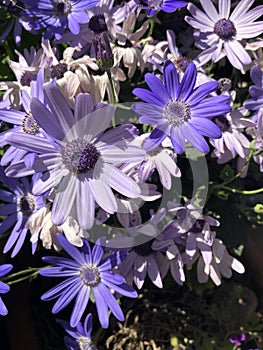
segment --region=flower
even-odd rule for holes
[[[150,218],[149,222],[135,228],[130,228],[125,231],[125,236],[117,236],[108,242],[109,247],[125,247],[126,250],[129,245],[131,247],[128,256],[120,263],[118,271],[130,281],[133,281],[140,290],[143,285],[147,275],[148,275],[153,284],[159,288],[163,287],[161,274],[160,273],[160,269],[165,258],[160,252],[152,249],[152,246],[159,234],[158,225],[165,215],[165,210],[162,208]]]
[[[88,314],[85,319],[83,325],[80,321],[75,327],[71,327],[69,323],[65,321],[61,320],[57,320],[57,321],[66,331],[70,336],[65,336],[64,339],[65,344],[68,350],[77,350],[81,349],[92,350],[97,350],[91,339],[92,327],[92,315]]]
[[[98,0],[80,0],[82,1],[74,0],[42,0],[41,2],[37,2],[34,0],[23,0],[26,6],[26,10],[28,14],[32,19],[30,23],[32,29],[37,30],[45,28],[44,39],[51,39],[54,35],[58,39],[60,38],[67,28],[74,34],[78,34],[80,30],[79,23],[85,23],[89,21],[89,16],[85,11],[98,3]]]
[[[4,265],[0,265],[0,277],[2,277],[11,271],[10,270],[14,267],[10,264],[2,264]],[[0,315],[4,316],[8,314],[8,311],[4,303],[3,302],[1,296],[0,298]],[[0,282],[0,294],[4,294],[8,292],[9,292],[10,288],[7,284],[1,281]]]
[[[2,167],[0,167],[0,181],[6,185],[8,189],[0,189],[0,200],[7,203],[0,205],[0,216],[6,216],[0,225],[0,234],[7,232],[14,224],[14,227],[5,245],[3,252],[5,253],[14,247],[11,257],[14,257],[20,250],[25,240],[27,232],[26,224],[31,215],[45,205],[42,196],[34,196],[32,193],[32,186],[34,182],[30,184],[28,179],[24,177],[19,180],[6,177]]]
[[[0,5],[0,11],[2,8],[5,13],[6,18],[7,17],[5,22],[3,21],[7,26],[0,37],[0,44],[2,44],[6,39],[13,27],[13,37],[15,42],[17,46],[20,46],[21,42],[22,28],[23,26],[28,29],[26,19],[27,21],[26,12],[22,10],[24,10],[24,5],[22,1],[18,0],[15,0],[11,1],[2,1],[2,5]]]
[[[240,346],[241,345],[244,340],[245,342],[246,336],[244,333],[238,334],[240,333],[235,333],[230,336],[229,341],[237,346]]]
[[[44,257],[43,261],[57,266],[40,270],[41,275],[49,277],[67,277],[67,279],[56,286],[49,291],[42,295],[41,300],[48,300],[58,298],[51,312],[56,313],[65,308],[76,296],[76,299],[70,319],[70,326],[73,327],[77,326],[87,306],[91,293],[93,293],[100,322],[103,328],[107,328],[109,324],[109,317],[108,310],[109,308],[118,320],[123,321],[124,317],[123,313],[117,301],[112,294],[111,290],[128,297],[137,298],[137,292],[131,287],[125,283],[125,279],[119,274],[110,272],[117,260],[116,253],[104,259],[104,251],[97,241],[92,250],[87,240],[83,239],[84,245],[79,250],[68,242],[62,235],[58,235],[59,242],[66,252],[70,255],[71,259],[61,257]]]
[[[213,81],[205,83],[194,89],[197,72],[196,67],[193,63],[189,63],[181,82],[178,82],[178,74],[173,63],[168,60],[164,66],[164,83],[154,75],[149,73],[145,74],[145,79],[151,91],[140,88],[134,88],[133,93],[147,103],[138,102],[133,105],[134,110],[142,116],[139,119],[140,123],[157,125],[148,138],[145,140],[144,147],[147,151],[154,149],[169,135],[173,146],[176,152],[180,153],[184,152],[185,146],[185,139],[189,141],[192,146],[201,152],[206,153],[209,151],[209,147],[203,136],[218,138],[222,135],[220,130],[209,118],[224,114],[230,111],[229,100],[228,96],[216,96],[204,98],[210,93],[217,89],[218,83]]]
[[[148,9],[149,11],[147,15],[148,17],[152,17],[156,12],[161,10],[168,13],[171,13],[175,11],[179,8],[181,8],[187,5],[187,2],[183,1],[167,0],[145,0],[147,1],[142,1],[148,6],[142,6],[143,9]]]
[[[143,35],[146,33],[148,26],[148,22],[144,22],[141,27],[134,32],[135,27],[137,18],[136,13],[132,12],[128,16],[124,21],[121,29],[118,25],[117,26],[113,18],[105,14],[105,18],[106,22],[110,35],[112,39],[112,50],[114,57],[114,66],[119,66],[122,60],[124,66],[128,69],[128,77],[131,78],[135,73],[137,67],[138,65],[142,73],[145,65],[142,55],[141,50],[138,44]]]
[[[255,122],[257,122],[258,116],[260,109],[263,109],[263,71],[261,70],[259,66],[255,66],[251,68],[250,75],[252,81],[253,81],[254,85],[250,86],[249,91],[251,98],[245,101],[244,106],[246,108],[254,111],[252,118]]]
[[[138,161],[144,157],[144,151],[134,146],[128,146],[125,139],[130,133],[121,126],[103,133],[110,123],[114,111],[112,106],[100,103],[94,107],[92,97],[88,94],[77,94],[75,101],[75,113],[74,116],[60,90],[52,84],[47,84],[44,88],[45,97],[51,109],[51,113],[38,99],[33,98],[31,104],[32,115],[49,137],[49,142],[39,137],[22,133],[7,133],[4,138],[11,144],[23,149],[34,151],[38,154],[32,168],[26,168],[23,160],[11,165],[7,169],[8,176],[18,177],[38,172],[44,172],[43,176],[36,183],[33,189],[35,194],[41,194],[56,187],[55,195],[52,210],[52,224],[60,226],[75,207],[76,217],[82,229],[89,229],[93,226],[95,206],[95,202],[109,213],[117,212],[117,203],[111,188],[126,196],[132,198],[138,197],[140,193],[140,188],[135,182],[115,167],[114,163],[118,163],[124,159],[128,162]]]
[[[166,189],[170,190],[172,185],[171,174],[175,177],[181,177],[181,173],[176,163],[176,156],[174,152],[169,148],[171,143],[163,142],[160,146],[156,147],[153,151],[146,152],[146,156],[144,160],[135,164],[128,165],[128,167],[133,166],[133,171],[137,173],[138,180],[143,181],[147,181],[151,177],[155,170],[157,170],[161,183]],[[143,147],[144,141],[149,136],[149,132],[138,136],[130,143],[139,147]]]
[[[200,0],[201,5],[206,12],[199,10],[193,3],[189,3],[187,7],[192,16],[185,16],[186,22],[199,31],[194,35],[197,39],[196,46],[204,50],[199,56],[199,60],[204,64],[211,60],[215,62],[226,56],[234,67],[240,70],[244,73],[244,65],[248,65],[252,62],[251,58],[245,49],[242,44],[242,40],[256,37],[262,33],[262,21],[253,22],[262,15],[263,6],[258,6],[249,11],[255,0],[243,0],[239,1],[230,16],[231,0],[218,0],[218,13],[211,0]]]
[[[218,159],[218,164],[223,163],[227,160],[234,158],[238,155],[242,158],[245,158],[245,149],[248,149],[250,145],[249,139],[245,136],[243,132],[246,127],[253,126],[254,123],[250,120],[244,117],[246,110],[242,107],[230,111],[230,113],[216,117],[212,120],[215,122],[222,132],[222,137],[219,139],[210,139],[210,142],[215,148],[211,156],[216,156]],[[236,94],[234,90],[230,94],[233,103],[234,102]]]

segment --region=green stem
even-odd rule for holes
[[[247,195],[258,194],[263,192],[263,188],[258,189],[254,190],[241,190],[222,185],[222,186],[219,187],[222,189],[224,189],[233,193],[242,194]]]
[[[110,86],[112,97],[112,103],[115,109],[117,101],[116,98],[113,82],[110,70],[107,70],[107,75],[109,80]],[[116,126],[115,117],[115,113],[112,119],[112,124],[115,129]]]
[[[9,285],[11,285],[17,283],[18,283],[27,279],[31,279],[37,276],[38,275],[40,270],[44,268],[42,267],[40,268],[29,268],[25,270],[20,271],[1,278],[1,280]],[[45,267],[49,267],[52,265],[47,265],[49,266],[45,266]]]
[[[240,177],[240,176],[246,169],[253,155],[253,150],[250,150],[250,152],[243,166],[239,172],[234,176],[229,179],[226,180],[220,184],[215,185],[214,184],[213,189],[222,188],[226,185],[233,181],[234,180]]]
[[[8,285],[10,285],[21,282],[22,281],[36,277],[39,273],[39,271],[37,271],[31,274],[32,275],[22,277],[14,281],[7,282]]]
[[[149,30],[147,34],[147,37],[151,37],[152,36],[155,24],[155,20],[157,16],[157,14],[156,12],[152,18],[149,18],[148,22],[150,26]]]

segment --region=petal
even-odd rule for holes
[[[196,129],[200,131],[202,135],[214,138],[220,138],[222,135],[222,133],[218,126],[210,120],[206,118],[192,118],[190,122]]]
[[[192,146],[198,150],[203,153],[208,153],[209,151],[209,147],[207,143],[204,138],[200,134],[196,128],[189,123],[185,123],[180,129],[185,138],[187,139]]]
[[[161,97],[154,93],[145,89],[140,88],[136,88],[132,91],[133,93],[133,94],[141,99],[146,102],[152,105],[156,105],[160,107],[164,107],[165,106],[165,102]]]
[[[171,61],[166,61],[164,65],[164,84],[170,95],[172,99],[176,99],[177,98],[178,86],[179,88],[178,75],[176,69],[174,65]]]
[[[76,181],[78,181],[75,176],[70,173],[63,178],[56,191],[52,209],[52,220],[53,224],[59,226],[65,222],[67,218],[71,211],[73,205],[75,201],[76,193],[76,187],[77,189]]]
[[[184,101],[186,101],[191,94],[192,94],[194,86],[195,86],[197,71],[195,64],[191,63],[189,63],[183,77],[182,81],[179,86],[178,93],[178,99],[180,99]]]
[[[84,312],[87,307],[89,301],[90,293],[90,288],[89,286],[83,285],[80,289],[76,299],[72,313],[70,319],[70,326],[73,327],[77,326],[78,322],[79,323]]]
[[[76,205],[78,221],[81,228],[85,230],[89,229],[93,226],[95,213],[95,202],[92,195],[89,184],[85,176],[82,176],[84,177],[77,182]]]
[[[158,95],[161,99],[167,103],[171,98],[171,97],[167,90],[163,84],[154,74],[148,73],[145,76],[145,80],[152,92]]]

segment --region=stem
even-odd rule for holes
[[[22,281],[36,277],[39,273],[39,272],[43,267],[39,268],[29,268],[25,270],[23,270],[1,278],[1,280],[9,285],[10,285],[21,282]],[[48,265],[47,267],[49,267]],[[19,279],[16,279],[17,278]]]
[[[157,11],[152,18],[149,18],[148,22],[150,26],[149,30],[147,34],[147,37],[151,37],[152,36],[155,24],[155,20],[157,16]]]
[[[253,155],[253,150],[250,150],[250,152],[243,166],[239,172],[234,176],[231,178],[226,180],[220,184],[215,185],[214,184],[213,189],[219,188],[223,188],[223,187],[231,182],[236,179],[240,177],[240,176],[246,169]]]
[[[110,70],[107,70],[107,75],[109,80],[111,93],[112,97],[112,103],[115,109],[116,105],[116,101],[117,103],[115,92],[112,78]],[[115,129],[116,126],[115,117],[115,113],[112,119],[112,124]]]
[[[261,193],[263,192],[263,188],[258,189],[254,190],[241,190],[222,185],[221,187],[220,185],[220,188],[224,189],[233,193],[237,193],[240,194],[249,195]]]

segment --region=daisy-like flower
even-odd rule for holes
[[[147,9],[149,10],[147,15],[148,17],[152,17],[155,13],[159,11],[163,11],[167,13],[171,13],[176,11],[178,9],[183,7],[187,5],[187,2],[183,1],[167,0],[145,0],[144,3],[146,3],[146,6],[142,6],[143,9]]]
[[[92,315],[88,314],[85,319],[83,323],[83,325],[80,321],[75,327],[71,327],[69,323],[65,321],[61,320],[57,320],[57,321],[65,330],[70,336],[65,336],[64,339],[65,344],[68,350],[97,350],[97,349],[91,339],[92,327]]]
[[[218,163],[222,163],[227,155],[231,155],[231,158],[235,158],[238,154],[241,158],[245,158],[245,149],[249,148],[250,144],[249,139],[245,136],[243,132],[246,127],[253,126],[254,124],[250,119],[244,118],[243,114],[247,112],[243,108],[239,108],[232,111],[224,116],[219,116],[214,118],[213,121],[215,122],[222,132],[222,137],[219,139],[210,139],[210,143],[215,147],[215,149],[212,154],[218,158]],[[230,94],[233,102],[235,99],[236,93],[233,90]]]
[[[218,12],[215,8],[211,0],[199,0],[205,12],[201,11],[193,3],[189,3],[188,9],[192,17],[186,16],[184,20],[199,31],[194,35],[198,39],[196,43],[197,47],[204,50],[199,56],[199,60],[204,64],[211,60],[215,62],[226,56],[234,67],[244,72],[244,66],[251,64],[251,58],[242,44],[242,39],[247,39],[254,38],[261,34],[263,30],[263,21],[254,22],[262,15],[263,9],[263,5],[258,6],[249,11],[255,0],[243,0],[239,1],[230,16],[231,4],[231,0],[218,0]]]
[[[124,237],[118,236],[109,241],[109,247],[120,246],[125,247],[132,246],[127,257],[125,259],[119,266],[118,271],[130,281],[135,283],[138,288],[141,289],[147,276],[148,275],[153,284],[162,289],[162,278],[160,273],[160,269],[165,258],[161,252],[152,249],[152,246],[159,234],[157,226],[165,215],[165,209],[160,209],[156,214],[152,216],[148,223],[142,225],[128,231],[129,235]]]
[[[257,122],[258,116],[260,109],[263,110],[263,72],[260,68],[259,66],[255,66],[251,68],[250,75],[251,79],[254,84],[249,88],[249,93],[251,97],[251,98],[245,101],[244,106],[246,109],[254,111],[252,118],[255,122]]]
[[[123,61],[123,65],[128,69],[128,77],[131,78],[134,74],[138,65],[142,73],[145,63],[143,59],[141,50],[138,45],[139,41],[146,32],[148,27],[148,22],[144,22],[142,26],[134,32],[137,17],[135,13],[131,12],[128,16],[123,23],[121,29],[116,23],[110,16],[106,15],[105,16],[107,26],[112,39],[112,49],[114,56],[114,66],[119,66]]]
[[[118,260],[115,254],[103,260],[104,252],[98,241],[91,250],[90,246],[87,240],[83,239],[84,246],[79,250],[68,242],[65,237],[59,235],[58,239],[61,245],[71,258],[55,257],[44,257],[43,260],[48,263],[56,266],[49,268],[45,268],[40,271],[41,275],[49,277],[67,277],[67,279],[56,286],[42,296],[41,300],[50,300],[58,298],[52,310],[54,314],[65,308],[76,296],[76,299],[70,319],[70,326],[73,327],[77,326],[88,304],[91,293],[93,293],[100,322],[103,328],[107,328],[109,323],[109,317],[108,310],[110,309],[114,315],[118,320],[123,321],[124,317],[123,313],[116,299],[112,294],[111,289],[121,295],[133,298],[137,298],[137,293],[132,287],[125,283],[125,279],[119,274],[111,272],[113,266],[113,261],[117,262]]]
[[[2,264],[4,265],[0,265],[0,277],[2,277],[11,271],[10,270],[14,267],[10,264]],[[1,297],[0,298],[0,315],[4,316],[8,314],[8,311]],[[8,292],[9,292],[10,288],[7,284],[1,281],[0,282],[0,294],[4,294]]]
[[[74,116],[64,97],[58,88],[52,84],[47,84],[44,88],[45,97],[51,111],[46,108],[38,99],[33,98],[31,104],[31,110],[34,118],[49,137],[49,142],[37,136],[20,133],[7,133],[4,138],[11,144],[22,149],[34,151],[38,154],[32,168],[26,167],[23,160],[11,165],[7,169],[8,176],[15,177],[27,176],[36,172],[44,172],[43,176],[36,183],[33,189],[35,194],[42,194],[56,187],[55,195],[52,210],[52,220],[55,225],[63,224],[72,211],[76,213],[76,217],[82,229],[89,229],[93,226],[95,207],[95,202],[109,213],[117,212],[117,203],[112,188],[126,197],[135,198],[140,195],[140,188],[134,181],[114,166],[125,159],[127,163],[141,160],[145,154],[143,150],[127,144],[125,137],[130,137],[130,133],[121,126],[104,133],[111,121],[114,111],[110,105],[102,104],[94,106],[92,97],[88,94],[80,94],[76,96]]]
[[[15,0],[11,1],[2,1],[2,3],[0,6],[0,11],[4,10],[6,19],[4,22],[4,16],[3,19],[2,23],[7,25],[5,29],[0,37],[0,45],[4,42],[11,31],[13,28],[13,37],[15,42],[18,47],[21,43],[22,30],[23,26],[27,29],[27,24],[26,19],[26,14],[24,10],[24,5],[22,1],[18,0]]]
[[[99,0],[44,0],[36,2],[35,0],[24,0],[26,7],[27,14],[32,18],[30,25],[33,30],[45,29],[44,39],[51,39],[54,35],[58,39],[60,38],[67,28],[74,34],[78,34],[80,30],[80,23],[87,23],[89,20],[89,16],[85,11],[90,8],[97,5],[98,1]]]
[[[42,68],[38,73],[36,81],[31,81],[30,86],[30,95],[24,90],[22,91],[21,96],[21,100],[24,111],[20,110],[12,109],[0,109],[0,120],[1,120],[9,124],[13,124],[15,126],[13,128],[0,134],[1,138],[0,146],[3,146],[7,144],[3,137],[6,132],[11,132],[16,133],[21,132],[32,135],[40,135],[41,133],[39,126],[33,117],[31,113],[30,106],[31,98],[34,97],[38,98],[40,101],[44,102],[43,86],[44,82],[44,71]],[[25,157],[25,162],[29,167],[33,164],[35,157],[35,153],[26,151],[13,146],[10,146],[8,150],[4,154],[1,159],[1,165],[4,166],[13,162],[13,161],[17,161]]]
[[[174,153],[164,141],[163,144],[157,147],[153,151],[146,152],[146,156],[144,160],[134,165],[134,167],[138,169],[138,179],[141,181],[147,181],[151,177],[155,170],[157,171],[160,179],[161,184],[167,189],[171,189],[172,179],[171,181],[171,176],[177,177],[181,177],[181,173],[176,163],[176,156]],[[144,141],[149,135],[149,133],[138,136],[130,143],[139,147],[143,147]]]
[[[5,245],[3,252],[5,253],[14,248],[10,257],[14,257],[20,250],[25,240],[28,229],[27,230],[26,224],[31,215],[45,205],[42,196],[34,196],[32,193],[32,184],[30,184],[27,178],[22,178],[19,180],[6,177],[1,166],[0,171],[0,179],[1,183],[5,184],[8,189],[0,189],[0,199],[5,203],[0,206],[0,216],[4,218],[0,225],[0,234],[2,234],[9,230],[13,225],[14,227]]]
[[[164,68],[164,83],[154,75],[149,73],[145,74],[145,79],[151,91],[140,88],[133,89],[133,93],[147,103],[138,102],[133,105],[134,110],[142,116],[138,120],[144,124],[157,125],[145,141],[144,147],[147,151],[152,150],[161,144],[161,143],[169,134],[173,147],[177,153],[183,153],[185,148],[185,139],[195,148],[201,152],[205,153],[209,152],[209,147],[203,136],[218,138],[222,135],[220,130],[209,118],[224,114],[231,110],[229,103],[229,97],[221,95],[206,98],[209,94],[217,89],[218,83],[213,81],[205,83],[194,89],[197,72],[196,67],[193,63],[189,63],[181,82],[178,81],[178,74],[174,65],[171,61],[166,61]]]
[[[232,269],[241,274],[245,272],[244,266],[236,259],[230,255],[227,250],[225,246],[220,239],[215,238],[211,248],[212,248],[212,259],[208,262],[203,258],[205,257],[198,252],[193,256],[193,258],[187,265],[188,268],[191,268],[193,264],[197,261],[197,275],[199,283],[206,283],[210,277],[217,286],[221,284],[222,276],[226,278],[231,278],[232,274]]]
[[[52,245],[56,251],[62,250],[58,241],[57,237],[58,233],[63,233],[69,242],[74,245],[79,247],[83,245],[82,236],[83,238],[83,230],[79,226],[76,220],[69,216],[66,220],[61,226],[57,226],[53,224],[52,219],[51,203],[49,203],[44,207],[43,207],[36,212],[32,214],[26,224],[26,226],[29,230],[31,234],[32,251],[33,255],[36,251],[38,239],[40,238],[45,249],[51,249]]]

